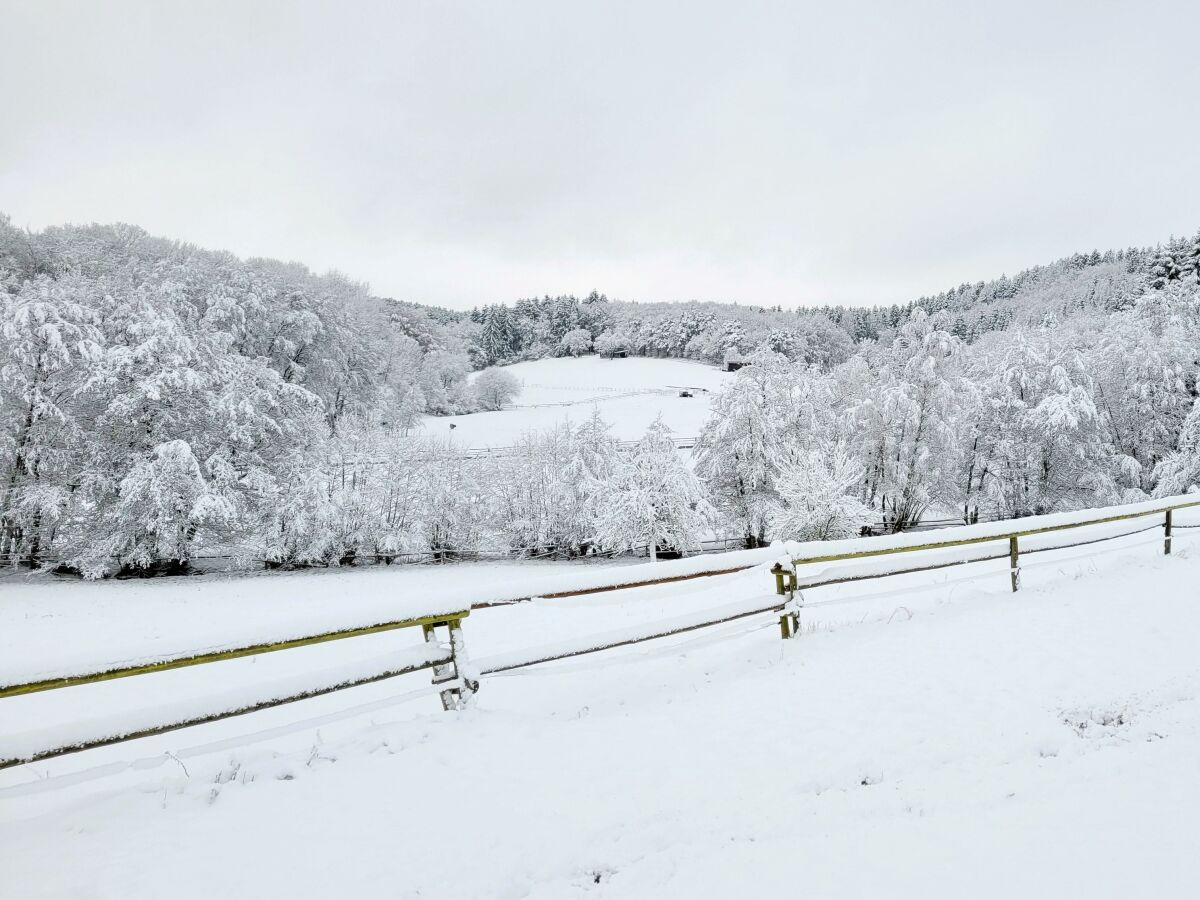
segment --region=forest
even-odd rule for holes
[[[778,538],[847,536],[871,520],[901,529],[933,514],[975,522],[1186,492],[1200,482],[1200,408],[1196,406],[1200,310],[1200,234],[1152,248],[1083,253],[1016,274],[884,308],[612,301],[601,293],[526,299],[459,312],[372,295],[368,287],[340,273],[315,274],[300,264],[230,255],[156,237],[128,225],[63,226],[29,233],[0,218],[0,564],[57,568],[89,576],[183,570],[201,554],[225,554],[243,565],[292,566],[464,558],[480,551],[531,557],[692,551],[712,535],[754,546]],[[717,397],[690,461],[682,456],[660,421],[632,448],[620,447],[599,415],[577,427],[531,434],[504,456],[482,459],[414,427],[421,417],[499,408],[512,396],[502,366],[522,360],[612,351],[719,363],[731,349],[750,360]]]

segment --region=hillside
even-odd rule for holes
[[[425,434],[450,434],[462,446],[475,448],[511,446],[528,433],[544,431],[562,423],[580,424],[597,411],[612,427],[612,436],[624,442],[639,439],[658,414],[677,438],[694,439],[709,416],[712,394],[728,381],[730,376],[714,366],[687,360],[638,358],[608,359],[591,355],[577,358],[565,357],[513,364],[505,369],[520,381],[521,391],[509,408],[501,411],[425,418],[420,427]],[[685,390],[693,396],[680,397]]]

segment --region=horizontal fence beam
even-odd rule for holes
[[[284,650],[411,627],[442,624],[462,619],[469,615],[469,610],[461,610],[452,613],[386,622],[368,626],[344,629],[293,639],[271,642],[166,659],[142,664],[115,668],[85,674],[0,686],[0,698],[15,696],[100,682],[121,678],[230,660]]]
[[[415,664],[391,669],[362,678],[347,680],[282,697],[270,699],[229,710],[182,719],[170,723],[73,743],[19,757],[0,759],[0,770],[147,737],[159,735],[194,726],[210,723],[329,694],[342,690],[369,684],[454,662],[454,655],[448,652],[445,656]]]
[[[764,614],[770,612],[778,613],[784,610],[785,604],[775,601],[768,605],[748,610],[740,611],[714,619],[696,623],[690,623],[643,635],[620,639],[596,645],[563,652],[541,654],[515,662],[489,666],[485,660],[480,662],[478,671],[482,675],[489,675],[535,665],[589,654],[689,632],[752,616]]]
[[[1200,500],[1156,509],[1110,516],[1063,524],[948,540],[927,542],[922,544],[891,547],[873,548],[845,553],[803,557],[792,559],[793,565],[854,560],[913,552],[982,544],[1094,526],[1164,514],[1170,509],[1176,510],[1200,506]]]
[[[538,599],[558,599],[673,583],[702,578],[736,573],[754,568],[758,563],[744,565],[720,569],[610,585],[574,590],[538,594]],[[534,597],[523,597],[507,600],[472,604],[471,610],[500,607],[530,601]]]
[[[795,589],[799,590],[894,577],[900,575],[920,573],[1002,560],[1010,558],[1010,550],[1006,548],[1000,551],[987,555],[912,566],[907,568],[861,574],[840,576],[811,581],[797,583]],[[1161,527],[1158,524],[1114,535],[1047,547],[1020,550],[1021,556],[1064,550],[1091,545],[1143,533]]]

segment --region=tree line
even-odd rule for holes
[[[971,521],[1082,507],[1188,490],[1200,474],[1200,414],[1196,413],[1200,237],[1145,250],[1084,254],[1014,276],[893,307],[796,311],[715,304],[633,304],[602,296],[545,298],[461,313],[371,296],[367,287],[337,273],[318,275],[295,263],[237,257],[157,238],[130,226],[70,226],[30,234],[0,219],[0,558],[25,564],[57,562],[90,576],[187,563],[201,548],[286,566],[429,554],[448,559],[480,547],[544,556],[694,548],[706,534],[736,534],[750,546],[779,537],[828,537],[852,533],[868,518],[903,527],[932,512]],[[732,347],[751,359],[718,396],[691,461],[682,460],[660,421],[631,452],[619,452],[602,420],[527,438],[512,457],[480,461],[411,430],[419,417],[503,406],[515,389],[503,368],[468,379],[471,371],[520,359],[606,350],[717,361]]]

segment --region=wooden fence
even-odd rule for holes
[[[173,657],[142,664],[114,667],[87,673],[0,686],[0,699],[230,660],[418,626],[422,628],[428,653],[424,659],[375,673],[209,713],[179,719],[150,727],[112,733],[24,754],[0,757],[0,770],[235,717],[427,669],[433,669],[433,685],[445,685],[440,694],[444,710],[460,708],[478,688],[478,676],[636,643],[740,618],[763,611],[757,608],[725,615],[699,623],[669,623],[647,634],[621,637],[559,654],[546,653],[512,666],[498,660],[477,670],[469,666],[461,621],[471,613],[468,609],[327,632],[299,638]],[[714,565],[697,572],[544,593],[543,598],[552,599],[656,585],[733,573],[753,567],[750,563],[732,566],[715,559]],[[529,596],[515,596],[510,599],[473,604],[471,609],[482,609],[530,601]],[[445,628],[446,641],[439,641],[437,630]],[[768,609],[781,604],[771,600]]]
[[[0,769],[177,730],[246,714],[427,669],[433,669],[433,685],[445,685],[440,692],[443,709],[457,709],[476,690],[477,682],[463,673],[466,656],[461,625],[469,610],[453,612],[322,633],[299,638],[232,648],[63,677],[0,686],[0,699],[231,660],[401,629],[421,627],[427,652],[419,658],[363,677],[352,678],[201,715],[184,718],[146,728],[117,732],[24,755],[0,759]],[[446,629],[446,640],[441,642],[437,633],[438,628]]]
[[[1162,515],[1163,523],[1149,527],[1163,529],[1163,553],[1170,555],[1172,546],[1173,512],[1200,506],[1200,500],[1177,499],[1147,509],[996,532],[986,527],[985,533],[913,544],[899,544],[871,547],[839,553],[806,555],[792,559],[790,571],[777,562],[772,568],[776,593],[792,597],[801,589],[949,567],[1008,557],[1011,589],[1014,593],[1020,586],[1020,542],[1022,538],[1057,533]],[[854,561],[893,555],[987,544],[1006,543],[1008,547],[1001,553],[898,569],[880,573],[838,576],[824,580],[801,582],[801,567],[817,563]],[[1126,533],[1024,551],[1034,553],[1085,545],[1123,537]],[[979,526],[964,526],[963,531],[969,531]]]
[[[221,720],[430,668],[445,710],[459,709],[478,688],[479,677],[663,638],[767,613],[777,616],[782,639],[798,636],[804,589],[1008,558],[1012,591],[1020,588],[1020,554],[1046,552],[1121,538],[1137,532],[1124,532],[1021,551],[1021,539],[1158,516],[1164,520],[1138,531],[1163,528],[1163,553],[1171,553],[1174,511],[1200,506],[1200,499],[1173,498],[1147,508],[1058,522],[1027,520],[1027,527],[998,531],[993,525],[963,526],[964,536],[918,543],[889,543],[890,538],[869,538],[855,542],[856,549],[825,554],[807,554],[794,557],[789,568],[777,562],[772,568],[774,594],[632,629],[585,637],[568,643],[480,660],[474,667],[467,658],[461,623],[471,612],[466,609],[283,640],[183,656],[70,676],[0,686],[0,699],[246,657],[400,629],[421,627],[426,652],[388,669],[242,705],[135,730],[104,735],[0,760],[0,769]],[[878,572],[840,573],[802,580],[802,567],[823,562],[850,562],[888,556],[988,544],[1000,544],[997,552],[946,561],[935,561]],[[717,567],[678,576],[599,586],[543,596],[574,596],[736,572],[753,566]],[[445,629],[445,641],[438,636],[438,629]]]

